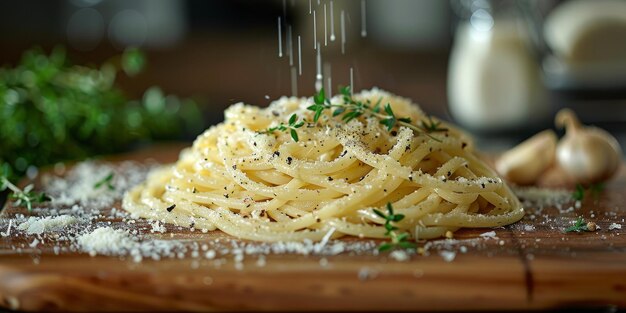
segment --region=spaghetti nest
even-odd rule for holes
[[[349,235],[364,238],[382,238],[386,237],[385,220],[375,213],[374,209],[384,211],[388,203],[405,218],[394,223],[395,227],[416,239],[434,238],[463,227],[497,227],[518,221],[524,213],[519,201],[497,175],[472,153],[473,146],[466,134],[443,122],[444,130],[431,134],[395,124],[392,129],[382,125],[380,119],[366,113],[347,122],[329,111],[323,112],[314,123],[314,112],[306,109],[313,104],[313,99],[283,97],[265,108],[236,104],[225,110],[225,121],[210,128],[197,138],[192,147],[183,151],[177,164],[155,170],[144,183],[125,194],[123,208],[135,215],[178,225],[210,230],[219,229],[238,238],[263,241],[279,241],[322,240],[326,234],[332,233],[333,238]],[[412,101],[376,89],[354,95],[355,102],[388,104],[398,116],[408,117],[416,125],[429,119]],[[287,124],[294,113],[305,122],[297,131],[297,139],[288,131],[266,131]],[[329,103],[341,102],[343,97],[335,96]]]

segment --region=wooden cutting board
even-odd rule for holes
[[[147,259],[135,264],[130,258],[100,256],[92,257],[85,253],[65,252],[56,255],[53,250],[54,242],[42,242],[34,249],[28,249],[33,237],[16,231],[7,237],[0,237],[0,304],[6,308],[24,310],[78,310],[82,311],[113,310],[336,310],[420,310],[541,309],[596,306],[613,306],[626,307],[626,235],[617,229],[609,230],[609,224],[616,223],[626,226],[626,172],[623,168],[616,179],[609,183],[598,199],[587,197],[580,209],[563,213],[554,208],[528,208],[527,216],[515,225],[494,229],[496,237],[479,237],[492,229],[467,229],[456,232],[454,240],[441,239],[426,243],[426,255],[412,255],[408,261],[398,261],[387,255],[345,253],[329,256],[288,254],[266,255],[262,267],[257,257],[247,257],[239,264],[227,258],[220,264],[208,259],[189,256],[156,261]],[[155,147],[128,155],[115,156],[108,161],[156,159],[160,162],[175,162],[181,145]],[[202,232],[168,227],[168,233],[158,235],[167,240],[185,240],[210,245],[218,238],[229,237],[219,232]],[[602,228],[595,232],[564,234],[562,224],[574,220],[578,215],[594,221]],[[28,214],[24,209],[7,205],[0,215],[0,220],[13,218],[17,214]],[[114,226],[124,221],[108,217],[107,211],[103,209],[102,217],[93,222],[110,222]],[[136,227],[146,227],[146,222],[139,220]],[[353,244],[360,239],[346,239]]]

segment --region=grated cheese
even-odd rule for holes
[[[455,259],[456,255],[456,253],[457,252],[444,250],[439,252],[440,256],[447,262],[451,262]]]
[[[61,215],[54,217],[31,217],[26,221],[20,224],[17,228],[19,230],[26,231],[27,234],[31,235],[35,234],[39,235],[45,232],[50,231],[57,231],[61,230],[67,226],[78,222],[78,219],[72,216],[68,215]]]

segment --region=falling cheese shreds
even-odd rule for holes
[[[67,215],[61,215],[53,217],[51,216],[45,217],[29,217],[28,220],[20,224],[16,229],[24,231],[30,235],[39,235],[49,231],[57,231],[61,230],[69,225],[75,224],[79,220],[73,216]]]

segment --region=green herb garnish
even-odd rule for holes
[[[590,231],[587,226],[588,224],[582,217],[578,217],[578,218],[573,224],[573,225],[565,229],[565,232],[577,232]]]
[[[388,215],[376,209],[372,209],[374,213],[385,220],[384,226],[386,230],[385,235],[391,238],[391,242],[386,242],[381,244],[378,248],[379,251],[385,251],[396,248],[407,249],[415,249],[416,246],[415,243],[408,241],[409,237],[409,233],[403,233],[399,234],[395,231],[400,229],[392,224],[403,220],[405,216],[402,214],[395,214],[392,207],[391,203],[387,203],[387,209]]]
[[[26,206],[29,212],[32,210],[32,203],[43,203],[51,200],[52,199],[43,192],[39,193],[32,191],[33,187],[32,184],[27,186],[22,190],[10,182],[8,178],[10,170],[6,164],[2,167],[2,172],[0,175],[0,192],[9,189],[12,193],[8,197],[9,199],[14,201],[14,205],[19,206]]]
[[[423,121],[421,122],[422,126],[422,128],[428,132],[428,133],[437,132],[442,132],[449,131],[447,130],[449,129],[440,127],[441,123],[440,121],[434,121],[431,116],[428,116],[428,121]]]
[[[303,126],[305,122],[303,121],[298,122],[298,117],[295,113],[290,116],[287,126],[282,122],[277,126],[268,128],[264,131],[258,133],[265,134],[272,133],[275,131],[285,131],[289,130],[290,135],[295,142],[298,142],[299,140],[297,129]]]
[[[442,141],[428,134],[434,131],[445,131],[448,129],[442,128],[438,128],[440,122],[434,123],[430,117],[430,124],[426,128],[424,121],[422,127],[412,124],[411,118],[405,117],[397,117],[388,103],[381,108],[381,98],[376,104],[372,105],[369,101],[365,102],[355,100],[352,96],[350,88],[351,87],[347,86],[339,89],[342,96],[342,103],[331,103],[330,99],[326,98],[323,87],[313,98],[315,104],[313,104],[306,109],[315,112],[313,122],[317,123],[320,117],[325,110],[332,110],[332,117],[341,116],[342,120],[346,123],[365,114],[375,117],[390,131],[397,125],[405,126],[419,133],[424,133],[436,141]]]
[[[102,179],[95,183],[93,187],[94,189],[98,189],[103,186],[105,186],[110,190],[115,190],[114,186],[112,184],[112,180],[114,176],[114,174],[115,173],[111,172],[109,174]]]

